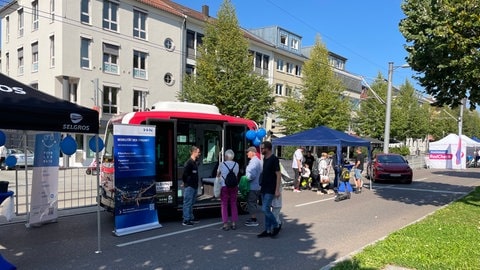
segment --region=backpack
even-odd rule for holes
[[[237,177],[233,171],[233,170],[236,165],[236,163],[235,162],[232,168],[229,168],[225,162],[224,163],[224,164],[227,168],[229,171],[225,179],[224,177],[225,185],[228,187],[235,187],[239,184],[238,183]]]
[[[350,172],[347,168],[343,168],[342,170],[341,177],[341,181],[347,182],[350,181]]]
[[[249,182],[247,177],[245,175],[241,177],[239,183],[239,190],[240,198],[244,200],[247,200],[249,191],[250,191],[250,182]]]

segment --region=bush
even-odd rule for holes
[[[397,147],[389,148],[389,152],[392,153],[399,154],[403,156],[407,156],[410,155],[410,151],[408,147],[407,146],[403,146],[401,147]]]

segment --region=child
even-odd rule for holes
[[[308,164],[306,163],[305,162],[302,168],[301,178],[300,187],[304,189],[311,188],[311,177],[310,179],[311,172]]]

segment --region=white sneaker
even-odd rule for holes
[[[298,189],[295,189],[292,191],[297,193],[302,192]]]

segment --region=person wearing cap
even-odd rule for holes
[[[258,209],[258,202],[260,199],[260,186],[259,182],[260,176],[262,172],[262,162],[258,157],[256,148],[252,146],[247,149],[247,156],[250,160],[246,168],[246,176],[250,184],[250,188],[247,199],[247,206],[250,217],[245,223],[246,226],[258,226],[259,224],[256,217],[256,213]]]
[[[304,161],[304,157],[303,154],[305,147],[301,146],[294,152],[293,157],[292,164],[292,168],[294,172],[294,192],[300,192],[299,186],[300,184],[300,178]]]

